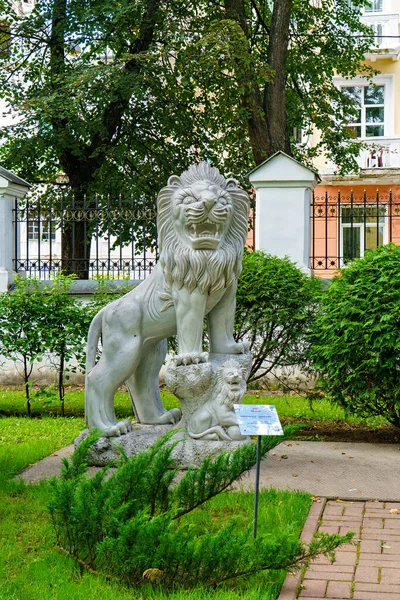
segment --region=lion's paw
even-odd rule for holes
[[[228,344],[224,347],[222,348],[218,348],[217,352],[219,353],[226,354],[244,354],[248,352],[250,346],[248,342],[246,341],[235,342],[233,341],[234,342]]]
[[[175,424],[179,422],[181,418],[181,412],[178,408],[173,408],[165,413],[161,416],[159,422],[158,420],[158,424]]]
[[[132,422],[128,419],[120,422],[113,426],[103,430],[102,435],[106,437],[118,437],[124,434],[126,434],[132,431]]]
[[[197,353],[177,355],[173,357],[173,361],[177,367],[178,366],[182,365],[184,366],[193,364],[197,364],[204,363],[208,362],[208,352],[203,352],[201,353]]]

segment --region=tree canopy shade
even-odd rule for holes
[[[334,72],[350,77],[368,70],[360,65],[370,42],[371,30],[359,23],[359,9],[367,0],[281,0],[273,2],[269,0],[140,0],[85,0],[40,0],[29,15],[16,14],[12,0],[0,0],[0,12],[10,26],[11,41],[2,27],[0,62],[0,94],[21,117],[4,130],[5,141],[0,148],[0,161],[31,182],[49,184],[52,193],[74,194],[76,205],[95,192],[135,196],[136,200],[153,198],[171,173],[183,171],[191,162],[206,158],[224,171],[239,176],[279,149],[308,159],[323,149],[345,170],[353,167],[352,158],[359,148],[346,132],[350,99],[332,84]],[[321,144],[313,150],[291,140],[293,128],[308,130],[315,126],[322,130]],[[68,248],[68,231],[63,245]]]

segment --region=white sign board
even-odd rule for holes
[[[283,431],[281,425],[276,409],[274,405],[261,405],[235,404],[234,408],[240,431],[242,435],[256,435],[260,436],[265,435],[283,435]]]

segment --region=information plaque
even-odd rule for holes
[[[279,435],[284,435],[282,428],[276,409],[274,405],[259,405],[235,404],[234,408],[240,431],[242,435],[272,436]]]

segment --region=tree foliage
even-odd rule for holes
[[[39,288],[42,294],[42,307],[43,319],[35,324],[38,332],[43,341],[44,348],[51,363],[57,374],[57,383],[61,412],[64,417],[65,385],[65,379],[69,380],[69,372],[76,373],[78,366],[84,364],[87,334],[90,323],[90,314],[80,302],[71,295],[71,285],[74,278],[66,276],[57,275],[48,287],[39,282]],[[29,294],[29,287],[25,292]]]
[[[238,285],[235,324],[235,340],[249,340],[253,359],[249,381],[260,379],[280,369],[306,366],[306,348],[307,332],[310,328],[316,307],[317,298],[321,288],[319,279],[307,275],[298,268],[287,258],[280,258],[258,252],[245,252],[243,259],[243,268]]]
[[[365,253],[363,258],[354,260],[340,272],[322,296],[315,320],[312,333],[311,358],[321,377],[320,385],[329,398],[356,414],[364,417],[381,415],[394,425],[400,428],[400,247],[390,244]]]
[[[344,167],[349,167],[355,143],[345,134],[349,101],[331,81],[335,72],[347,78],[368,70],[362,63],[364,54],[371,44],[371,29],[360,24],[360,9],[368,0],[326,0],[319,2],[304,0],[284,0],[269,2],[225,0],[221,5],[208,0],[184,1],[141,0],[137,2],[96,0],[80,3],[73,0],[46,0],[37,3],[31,14],[21,16],[12,9],[12,0],[1,0],[0,8],[7,17],[12,35],[9,54],[1,55],[1,94],[21,116],[7,131],[8,141],[1,149],[1,160],[32,182],[61,183],[79,196],[94,190],[112,192],[127,190],[136,198],[153,197],[172,171],[179,172],[194,160],[207,159],[229,171],[239,175],[277,150],[309,154],[316,151],[289,143],[292,129],[319,127],[322,133],[321,146]]]
[[[256,444],[249,444],[213,459],[205,459],[198,469],[189,469],[178,482],[174,481],[178,471],[173,469],[172,451],[175,444],[166,444],[171,435],[167,435],[147,450],[129,459],[122,455],[113,477],[106,478],[107,467],[100,469],[93,478],[87,478],[85,472],[88,451],[96,436],[92,434],[78,446],[70,464],[66,459],[61,477],[53,482],[53,493],[49,508],[56,534],[58,545],[88,569],[105,573],[135,587],[142,585],[147,580],[166,588],[174,586],[189,588],[200,585],[215,586],[224,581],[264,570],[298,567],[319,553],[331,554],[340,544],[350,540],[352,534],[344,537],[324,535],[305,546],[294,536],[268,534],[253,540],[251,529],[234,520],[218,529],[212,526],[201,532],[188,521],[188,515],[230,486],[234,481],[253,466],[256,460]],[[277,437],[263,437],[262,455],[278,443]]]

